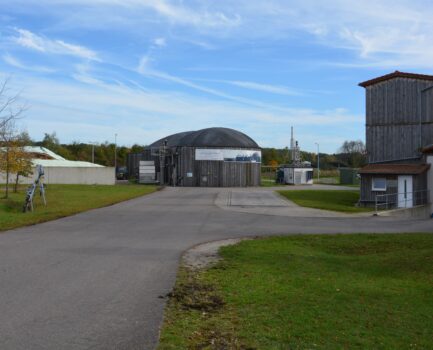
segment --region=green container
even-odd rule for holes
[[[360,182],[358,175],[358,169],[350,168],[341,168],[339,169],[340,177],[340,184],[349,185],[358,185]]]

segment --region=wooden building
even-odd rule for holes
[[[140,161],[154,161],[156,170],[155,179],[158,183],[174,186],[228,187],[259,186],[261,177],[261,149],[256,142],[246,135],[236,130],[225,128],[208,128],[196,131],[183,132],[168,136],[157,141],[145,148],[141,154],[129,154],[128,159],[128,167],[132,176],[136,175]]]
[[[366,144],[368,165],[359,171],[361,178],[361,202],[366,204],[375,202],[376,196],[387,194],[389,196],[379,196],[383,201],[387,199],[393,207],[411,207],[428,201],[427,178],[430,167],[422,150],[425,146],[433,143],[433,76],[399,72],[399,71],[358,84],[366,89]]]

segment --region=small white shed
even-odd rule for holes
[[[289,166],[283,168],[284,174],[284,183],[292,185],[313,185],[313,168],[309,167],[301,167]]]

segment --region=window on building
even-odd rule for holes
[[[386,191],[387,187],[387,183],[386,178],[373,178],[372,185],[372,190],[375,191]]]

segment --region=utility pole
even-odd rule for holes
[[[116,173],[117,173],[117,133],[115,133],[115,140],[114,155],[114,165]]]
[[[89,141],[88,143],[92,145],[92,163],[95,163],[95,142],[93,142]]]
[[[159,148],[160,168],[160,185],[164,185],[165,183],[165,177],[166,163],[167,143],[169,141],[165,140],[164,140],[163,144]]]
[[[319,183],[320,180],[320,156],[319,143],[316,142],[315,144],[317,145],[317,177]]]
[[[291,163],[293,164],[295,160],[295,144],[294,137],[293,126],[291,126],[291,138],[290,142],[291,158]]]

